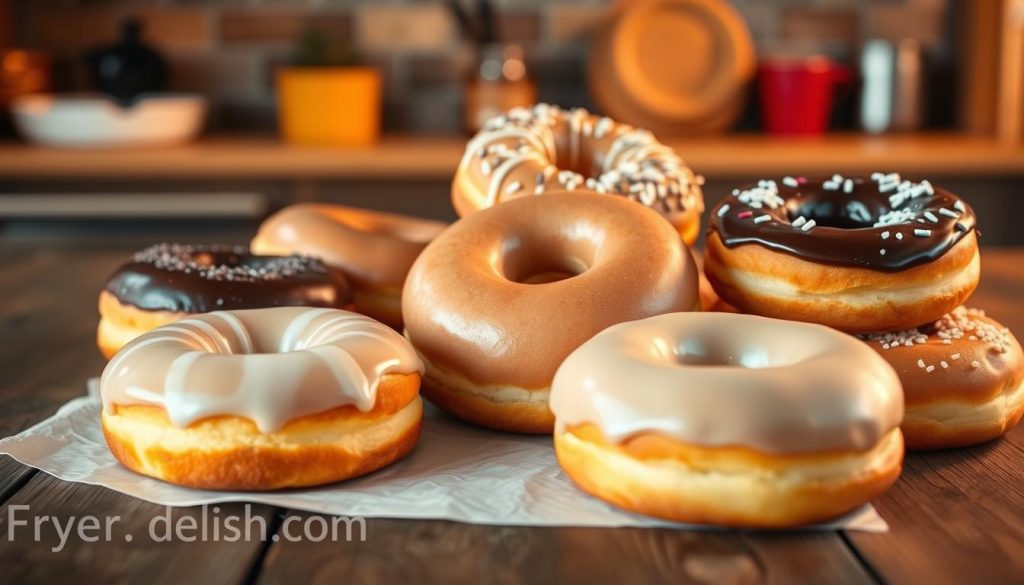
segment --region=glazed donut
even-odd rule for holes
[[[407,342],[395,331],[364,316],[340,310],[286,307],[282,308],[215,312],[184,319],[148,332],[122,349],[104,369],[100,389],[103,403],[102,426],[110,450],[121,463],[138,473],[189,487],[230,490],[265,490],[330,483],[374,471],[406,455],[414,446],[421,430],[422,404],[418,394],[422,365]]]
[[[914,329],[863,336],[876,351],[894,367],[901,379],[905,398],[905,416],[901,427],[909,449],[936,449],[972,445],[1000,437],[1018,423],[1024,413],[1024,356],[1020,345],[1010,331],[978,310],[960,307],[933,323]]]
[[[164,243],[152,246],[136,253],[111,275],[99,297],[100,320],[97,332],[97,343],[102,354],[108,359],[127,343],[150,329],[196,314],[217,310],[247,309],[280,306],[302,306],[336,308],[350,308],[352,293],[344,275],[315,259],[301,256],[254,256],[243,247],[211,246],[194,246]]]
[[[549,383],[562,360],[579,345],[608,325],[662,313],[695,309],[698,302],[696,269],[693,259],[671,227],[652,211],[623,199],[568,192],[557,196],[517,199],[461,219],[429,245],[412,267],[403,295],[406,334],[425,363],[424,394],[433,403],[460,418],[489,428],[526,433],[551,433],[554,420],[548,406]]]
[[[657,211],[670,221],[688,245],[692,245],[699,234],[700,215],[703,210],[702,177],[696,176],[670,148],[658,142],[650,132],[614,122],[611,118],[594,116],[582,109],[564,111],[554,105],[538,104],[531,109],[517,108],[486,122],[482,131],[470,140],[453,180],[452,201],[458,215],[464,216],[502,201],[532,195],[581,189],[624,196]]]
[[[899,427],[904,408],[899,379],[888,363],[855,338],[823,326],[726,313],[676,313],[612,326],[574,350],[558,370],[551,387],[551,406],[556,418],[555,445],[558,462],[582,490],[627,510],[676,521],[760,528],[784,528],[820,521],[849,512],[885,491],[899,477],[904,447]]]
[[[875,173],[870,178],[838,176],[820,180],[787,177],[778,182],[768,179],[751,188],[735,191],[712,210],[705,260],[705,273],[719,295],[741,311],[779,318],[824,324],[849,332],[865,333],[904,329],[935,320],[961,304],[975,289],[980,273],[974,211],[958,197],[925,181],[917,183],[901,180],[898,175]]]
[[[285,208],[265,220],[251,243],[252,251],[259,254],[284,254],[299,253],[321,258],[330,265],[343,271],[353,286],[356,310],[401,330],[401,291],[410,266],[428,242],[448,226],[444,223],[388,213],[324,204],[297,204]]]

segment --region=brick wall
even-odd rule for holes
[[[81,89],[83,76],[76,59],[83,49],[112,40],[118,19],[131,14],[143,20],[149,40],[160,47],[172,63],[174,89],[207,93],[214,101],[214,125],[224,128],[268,128],[274,125],[273,69],[286,61],[296,38],[311,25],[351,40],[367,62],[382,69],[386,81],[385,128],[420,133],[456,133],[461,123],[461,82],[472,55],[458,40],[456,28],[443,3],[413,0],[379,2],[346,0],[13,0],[15,38],[20,45],[51,51],[59,56],[58,83],[65,89]],[[860,41],[871,36],[917,36],[932,45],[943,45],[948,0],[736,0],[732,3],[744,16],[760,50],[767,51],[794,43],[822,48],[840,57],[850,57]],[[500,38],[525,43],[541,99],[567,105],[591,105],[585,87],[586,38],[608,3],[597,0],[497,0]]]

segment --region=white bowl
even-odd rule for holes
[[[144,146],[158,146],[178,144],[194,138],[202,129],[207,106],[206,99],[200,95],[166,93],[140,96],[132,105],[126,108],[103,96],[86,96],[30,95],[17,98],[11,108],[15,125],[26,139],[39,145],[76,148]]]

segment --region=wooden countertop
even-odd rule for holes
[[[265,179],[358,179],[379,178],[447,180],[451,175],[465,147],[465,138],[385,138],[378,146],[362,149],[336,149],[287,146],[272,137],[209,137],[187,146],[128,150],[57,150],[9,142],[0,144],[0,179],[158,178],[205,179],[232,178]],[[1024,175],[1024,148],[1003,146],[989,138],[947,134],[899,135],[872,137],[850,134],[808,139],[783,139],[761,135],[733,135],[676,140],[671,143],[692,167],[710,178],[793,173],[897,171],[907,173],[938,175]]]
[[[49,515],[63,523],[86,514],[121,517],[117,534],[134,533],[134,542],[84,542],[73,535],[61,552],[50,552],[58,538],[53,528],[44,528],[40,543],[25,537],[0,545],[0,565],[6,582],[181,582],[185,583],[366,582],[536,582],[573,583],[682,581],[764,583],[1024,583],[1024,427],[1017,427],[1004,439],[974,448],[908,455],[901,480],[874,504],[892,527],[888,534],[813,532],[678,531],[663,529],[558,529],[469,525],[443,521],[368,520],[365,542],[259,541],[153,542],[146,526],[166,509],[94,486],[63,482],[0,457],[0,534],[5,535],[9,507],[28,504],[31,515]],[[0,437],[15,433],[50,415],[60,404],[82,393],[87,379],[98,374],[104,365],[95,346],[96,296],[106,275],[127,255],[128,249],[84,249],[80,246],[48,247],[0,244],[0,303],[5,308],[0,327]],[[1024,339],[1024,314],[1019,309],[1024,293],[1024,249],[985,250],[982,255],[982,282],[970,305],[984,308]],[[260,505],[251,510],[278,531],[284,518],[310,514]],[[201,509],[175,510],[175,517],[201,517]],[[242,514],[241,504],[225,504],[220,514]]]

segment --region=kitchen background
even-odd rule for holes
[[[13,239],[74,238],[76,242],[194,232],[198,239],[242,237],[267,211],[293,200],[325,200],[451,219],[447,183],[474,119],[489,103],[530,99],[607,111],[608,101],[594,98],[611,80],[598,45],[619,6],[594,0],[464,2],[321,0],[0,0],[0,46],[9,48],[0,68],[9,67],[10,53],[44,56],[49,92],[95,91],[96,75],[82,55],[114,46],[126,19],[135,19],[144,45],[160,53],[167,65],[165,89],[202,95],[207,105],[202,135],[186,145],[104,148],[28,146],[8,124],[0,148],[0,236]],[[686,28],[655,59],[654,67],[699,71],[684,84],[695,99],[710,99],[695,80],[711,71],[735,71],[735,96],[709,109],[716,120],[667,121],[655,130],[707,179],[709,203],[726,190],[762,175],[853,170],[892,170],[929,177],[965,195],[979,211],[986,244],[1022,244],[1024,153],[1021,144],[1024,9],[1015,0],[705,0],[684,17]],[[301,135],[300,120],[285,124],[281,73],[297,63],[371,66],[380,77],[380,128],[347,129],[358,134],[336,141]],[[822,127],[817,129],[806,106],[793,121],[777,104],[790,64],[804,65],[825,59],[834,78],[825,90],[802,78],[801,95],[824,90]],[[489,60],[499,64],[503,95],[480,94]],[[493,11],[486,48],[480,45],[478,11]],[[751,39],[754,60],[745,70],[739,40]],[[720,8],[739,16],[740,32],[731,29]],[[466,33],[453,3],[477,30]],[[507,76],[509,63],[521,65],[524,75]],[[335,102],[362,112],[350,96]],[[608,55],[626,50],[613,42]]]

